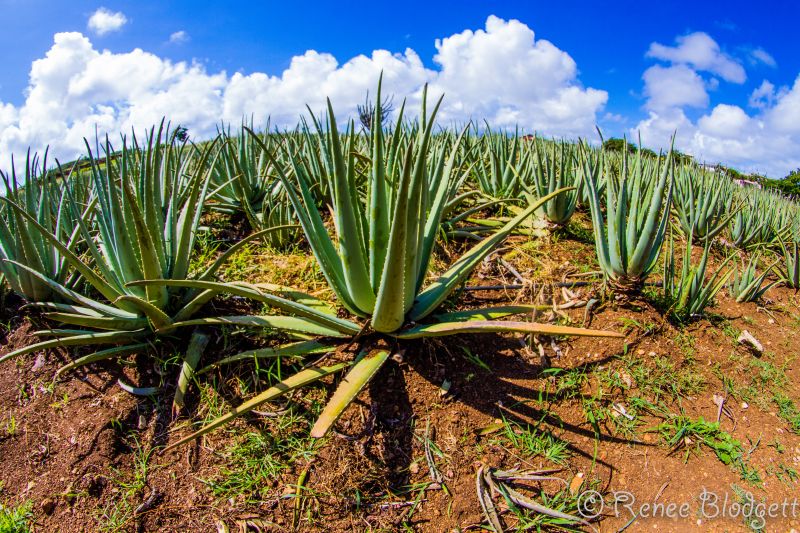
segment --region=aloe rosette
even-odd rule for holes
[[[140,147],[135,138],[129,144],[124,138],[121,152],[115,153],[107,140],[105,161],[101,162],[90,150],[88,158],[94,197],[90,205],[91,220],[80,216],[75,219],[75,231],[86,249],[79,255],[70,241],[62,242],[62,235],[15,201],[13,194],[3,198],[6,207],[27,225],[33,237],[43,242],[80,276],[92,292],[71,287],[51,272],[30,263],[7,260],[51,291],[54,297],[42,296],[29,304],[44,311],[44,316],[65,327],[38,331],[36,335],[47,339],[4,355],[0,361],[49,348],[71,346],[116,345],[81,357],[59,369],[59,374],[85,364],[146,351],[154,335],[168,331],[173,323],[189,319],[206,303],[221,292],[220,288],[201,289],[156,285],[140,285],[135,282],[150,279],[185,280],[189,278],[194,241],[208,190],[209,175],[215,142],[208,143],[203,151],[189,150],[185,143],[178,143],[164,123],[150,131],[145,145]],[[267,231],[254,234],[235,245],[198,276],[197,280],[209,280],[231,254]],[[64,202],[75,212],[80,212],[80,205],[70,195]]]
[[[614,290],[624,294],[639,291],[646,278],[655,268],[663,243],[669,219],[669,211],[672,199],[673,179],[672,149],[666,156],[653,160],[644,157],[640,147],[631,166],[626,148],[623,152],[620,175],[613,175],[605,163],[603,151],[593,151],[584,143],[580,143],[581,161],[591,212],[597,257],[601,268],[609,284]],[[605,173],[605,216],[601,204],[601,195],[598,183],[601,173]]]
[[[325,352],[357,340],[366,348],[354,362],[308,366],[171,446],[176,446],[200,436],[282,394],[340,372],[348,370],[311,431],[313,437],[323,437],[352,400],[390,358],[390,350],[369,350],[369,339],[382,336],[399,341],[468,333],[505,332],[551,335],[578,335],[620,337],[619,333],[521,321],[502,321],[497,319],[531,312],[536,306],[520,305],[446,313],[439,312],[440,305],[469,275],[478,263],[541,205],[565,191],[557,190],[536,201],[490,236],[477,243],[433,282],[427,282],[430,262],[452,181],[457,179],[457,158],[460,139],[430,147],[434,120],[441,98],[428,116],[424,97],[422,114],[412,133],[394,131],[389,140],[380,128],[372,128],[369,139],[370,159],[365,196],[359,193],[355,183],[358,159],[352,147],[352,136],[344,143],[329,101],[324,158],[330,162],[333,229],[325,225],[305,180],[299,177],[302,154],[290,154],[286,167],[275,166],[285,185],[310,246],[339,303],[353,315],[353,319],[340,318],[330,306],[309,295],[284,289],[280,294],[261,286],[241,287],[237,293],[267,304],[283,313],[273,315],[226,317],[190,320],[173,326],[224,324],[281,329],[313,338],[275,348],[245,352],[226,361]],[[442,171],[428,174],[430,152],[436,160],[443,160]],[[212,288],[213,284],[175,282],[169,284]],[[382,124],[379,106],[372,124]],[[403,127],[401,107],[396,128]]]

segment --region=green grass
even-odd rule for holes
[[[791,431],[796,434],[800,434],[800,410],[791,399],[783,393],[777,392],[773,398],[779,409],[778,416],[782,419],[787,422]]]
[[[491,368],[476,354],[472,352],[468,347],[462,346],[461,348],[464,354],[464,356],[470,363],[484,371],[492,374]]]
[[[6,507],[0,503],[0,533],[27,533],[31,531],[30,522],[33,518],[31,501],[27,501],[16,507]]]
[[[640,331],[639,335],[643,337],[651,335],[658,330],[658,325],[653,322],[648,320],[643,322],[641,322],[635,319],[627,317],[621,317],[617,320],[622,324],[624,331],[629,332],[635,330]]]
[[[136,508],[145,496],[149,473],[152,468],[149,463],[153,450],[139,442],[133,434],[127,438],[131,441],[133,456],[133,472],[124,472],[112,467],[108,478],[118,491],[112,501],[96,511],[96,517],[99,530],[106,532],[115,532],[128,530],[130,525],[134,518]]]
[[[800,478],[800,474],[795,468],[788,466],[783,463],[778,463],[777,465],[769,467],[768,466],[767,473],[773,475],[786,486],[790,487],[797,483]]]
[[[744,507],[752,509],[757,504],[765,505],[765,501],[763,498],[760,502],[756,502],[752,493],[737,485],[733,484],[731,487],[736,497],[737,502]],[[754,532],[760,532],[765,531],[766,524],[764,518],[759,516],[754,512],[752,513],[743,513],[743,521],[745,526],[750,530]]]
[[[702,374],[696,371],[694,363],[677,364],[665,356],[658,356],[645,358],[629,356],[622,358],[629,373],[643,397],[649,399],[652,403],[657,405],[665,401],[675,402],[687,397],[697,395],[705,389],[706,381]]]
[[[788,384],[788,377],[782,367],[778,367],[770,360],[770,356],[766,353],[762,359],[749,358],[742,374],[750,377],[746,384],[736,389],[735,397],[740,398],[748,402],[756,404],[762,411],[770,411],[770,400]],[[726,386],[734,387],[731,382]]]
[[[298,413],[295,408],[290,408],[287,412],[270,420],[266,427],[258,431],[249,431],[235,438],[234,443],[227,447],[222,454],[225,459],[217,477],[204,481],[211,489],[214,495],[221,498],[234,498],[238,503],[259,504],[274,495],[274,483],[283,475],[287,473],[299,462],[308,462],[315,455],[317,441],[309,436],[309,428],[315,417],[316,412],[308,412]]]
[[[683,452],[686,463],[692,454],[700,454],[703,448],[711,450],[716,456],[720,462],[729,466],[740,475],[741,479],[752,484],[760,485],[762,480],[758,471],[749,465],[746,460],[746,454],[740,442],[729,433],[721,429],[719,423],[705,421],[702,417],[696,420],[691,419],[683,415],[671,417],[659,425],[655,429],[660,435],[664,444],[670,448],[670,453]]]
[[[16,419],[13,415],[9,415],[9,416],[5,424],[5,432],[8,437],[12,437],[18,433],[19,427],[18,421]]]
[[[554,376],[556,387],[554,392],[554,396],[560,399],[570,399],[578,396],[589,378],[585,370],[581,368],[569,369],[555,368],[551,368],[543,371],[543,375]]]
[[[679,331],[675,339],[676,343],[687,361],[694,361],[696,350],[695,346],[696,342],[696,338],[692,334],[685,331]]]
[[[190,271],[194,274],[201,273],[212,264],[217,257],[221,242],[215,239],[211,230],[202,230],[197,232],[196,239],[196,248],[191,258],[190,267]]]
[[[271,283],[291,287],[297,290],[311,293],[323,299],[331,300],[333,296],[332,292],[327,285],[326,281],[313,256],[306,250],[299,249],[277,252],[262,243],[250,243],[232,255],[220,271],[221,278],[227,281],[244,281],[254,283]]]
[[[509,420],[504,417],[502,430],[490,443],[507,449],[512,447],[516,453],[527,459],[539,457],[556,464],[565,465],[571,454],[568,443],[548,433],[529,426],[525,426]]]

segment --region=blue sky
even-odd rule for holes
[[[310,50],[334,55],[340,66],[362,53],[369,58],[375,49],[402,55],[410,47],[426,69],[434,72],[448,68],[434,61],[436,40],[486,28],[490,14],[505,22],[515,20],[535,35],[535,42],[547,41],[576,65],[573,74],[567,65],[555,73],[529,62],[507,83],[549,87],[538,96],[514,90],[491,103],[458,93],[457,75],[450,85],[441,81],[442,90],[467,107],[471,106],[505,125],[503,116],[518,117],[524,128],[556,135],[591,135],[589,124],[599,123],[607,134],[621,135],[643,130],[646,144],[663,145],[668,131],[679,128],[679,145],[697,155],[776,175],[800,164],[800,134],[784,123],[787,110],[795,111],[792,89],[800,71],[800,46],[796,37],[796,21],[800,19],[800,6],[782,1],[765,10],[750,2],[705,3],[665,2],[643,9],[641,3],[627,2],[452,2],[363,3],[349,2],[172,2],[48,2],[37,0],[0,0],[0,55],[5,73],[0,79],[0,105],[6,105],[5,125],[0,112],[0,125],[17,129],[0,142],[0,150],[18,150],[24,141],[66,147],[89,126],[89,118],[106,112],[104,106],[114,107],[113,118],[99,121],[109,127],[131,125],[130,108],[146,105],[115,90],[112,97],[102,86],[107,80],[81,93],[85,117],[78,110],[58,119],[72,132],[63,139],[55,132],[27,131],[24,126],[43,113],[31,111],[31,120],[24,121],[30,88],[38,86],[30,76],[33,61],[43,59],[54,46],[54,36],[63,32],[80,32],[90,43],[88,50],[122,56],[137,48],[170,65],[198,65],[206,76],[262,73],[279,78],[295,58]],[[582,93],[580,102],[563,100],[569,107],[582,108],[581,115],[555,117],[549,110],[542,115],[542,101],[570,87],[605,92],[606,97]],[[111,29],[88,26],[90,17],[101,8],[124,17],[124,23]],[[700,64],[690,55],[713,42],[711,63]],[[503,85],[506,72],[484,72],[499,85],[486,85],[486,93]],[[245,113],[276,112],[266,103],[250,111],[246,105],[227,106]],[[780,139],[774,149],[755,146],[764,142],[765,128]],[[210,118],[186,117],[183,122],[195,120],[197,131],[207,131]],[[678,39],[701,32],[705,36],[682,48]],[[725,71],[720,61],[739,64],[743,73]],[[209,90],[225,93],[228,85],[217,79]],[[647,53],[655,43],[670,49],[659,54]],[[414,83],[401,84],[402,70],[398,72],[397,88],[415,88]],[[163,79],[151,94],[167,92]],[[760,88],[763,98],[753,106],[753,93]],[[58,99],[58,88],[50,87],[51,98]],[[647,82],[643,77],[650,68],[656,67]],[[366,81],[352,82],[359,92]],[[339,97],[351,108],[350,96]],[[87,75],[79,69],[71,79]],[[729,133],[732,128],[740,134],[733,139]],[[555,76],[561,85],[548,85]],[[464,118],[452,109],[451,118]],[[169,37],[183,31],[183,39]],[[476,59],[475,68],[487,67]],[[86,103],[93,93],[98,100]],[[513,62],[506,70],[516,71]]]

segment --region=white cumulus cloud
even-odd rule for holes
[[[445,107],[444,116],[462,120],[466,118],[485,119],[496,126],[513,126],[517,124],[551,134],[583,134],[591,131],[596,120],[596,113],[606,104],[608,96],[605,91],[582,87],[577,81],[578,70],[575,61],[566,53],[547,40],[536,40],[533,30],[517,20],[506,21],[490,15],[485,30],[470,30],[436,41],[437,53],[433,60],[441,67],[432,84],[432,89],[453,96]]]
[[[666,67],[655,65],[646,70],[643,75],[645,84],[644,93],[647,98],[646,107],[651,110],[664,110],[669,108],[685,106],[703,108],[707,106],[709,101],[704,80],[692,69],[684,65],[677,65]]]
[[[631,135],[640,132],[647,145],[666,146],[673,131],[677,130],[676,146],[680,149],[710,163],[721,162],[732,165],[744,171],[764,173],[774,178],[784,177],[789,171],[800,167],[800,75],[791,88],[785,87],[776,91],[769,82],[765,82],[755,93],[769,93],[769,98],[761,98],[758,112],[751,115],[739,106],[724,104],[718,104],[694,122],[687,117],[682,108],[675,107],[659,111],[651,111],[648,117],[631,130]]]
[[[717,75],[730,82],[743,83],[746,79],[746,74],[743,66],[726,53],[722,52],[718,43],[705,32],[696,32],[687,35],[676,37],[676,46],[672,47],[657,43],[651,43],[647,56],[677,64],[686,64],[696,70],[705,71]]]
[[[673,133],[677,132],[675,142],[677,148],[709,163],[726,163],[745,171],[765,173],[772,177],[782,177],[800,165],[800,76],[792,87],[776,88],[768,79],[750,93],[748,104],[755,112],[750,114],[739,106],[720,102],[694,120],[686,115],[689,109],[708,109],[710,101],[708,90],[715,90],[720,83],[718,78],[703,79],[701,72],[717,76],[725,81],[740,84],[746,80],[746,74],[741,64],[722,51],[714,39],[702,32],[677,37],[675,47],[652,43],[646,55],[657,60],[669,62],[669,66],[653,65],[643,73],[645,105],[648,115],[629,131],[630,136],[641,133],[645,144],[656,147],[667,147]],[[760,63],[775,66],[774,58],[760,47],[749,51],[750,64]]]
[[[750,60],[754,64],[762,63],[770,67],[776,67],[777,63],[773,56],[761,47],[759,47],[752,50],[749,55]]]
[[[99,8],[89,17],[87,25],[88,29],[101,36],[111,32],[120,30],[127,22],[126,16],[121,12],[113,12],[103,7]]]
[[[125,54],[96,49],[87,37],[77,32],[55,34],[52,49],[32,64],[25,102],[18,107],[0,102],[0,168],[7,167],[11,153],[22,153],[30,146],[39,151],[49,144],[54,155],[66,159],[83,153],[83,137],[94,138],[95,132],[113,134],[151,126],[163,117],[187,127],[194,139],[212,135],[220,121],[239,123],[243,117],[254,117],[258,126],[270,115],[273,126],[294,127],[307,104],[315,111],[321,111],[328,96],[341,116],[354,116],[367,91],[374,91],[380,72],[384,75],[384,95],[395,94],[395,105],[407,96],[410,115],[415,116],[424,84],[429,82],[431,98],[446,93],[439,121],[443,124],[486,118],[494,125],[524,128],[554,135],[590,134],[608,98],[606,91],[581,86],[575,61],[549,41],[536,39],[533,30],[516,20],[507,21],[491,16],[482,30],[468,30],[436,41],[435,69],[427,68],[412,48],[397,54],[381,49],[340,62],[333,55],[312,50],[291,59],[289,67],[280,74],[208,72],[201,64],[171,61],[137,48]]]
[[[748,104],[752,107],[762,109],[771,106],[775,99],[775,88],[773,84],[767,80],[763,80],[761,85],[752,92],[749,98]]]

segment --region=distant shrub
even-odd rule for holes
[[[784,179],[764,179],[764,186],[770,188],[775,189],[786,195],[795,196],[800,195],[800,169],[796,169],[788,174]]]
[[[621,152],[625,149],[626,143],[625,139],[615,138],[610,138],[603,143],[603,147],[608,151]],[[655,158],[659,155],[654,151],[648,148],[641,148],[642,156]],[[627,142],[627,150],[629,154],[635,154],[638,148],[636,144],[631,142]]]
[[[626,141],[624,139],[616,138],[611,138],[604,141],[603,148],[608,151],[612,151],[621,152],[625,149],[626,145]],[[627,149],[629,153],[633,154],[636,150],[636,145],[632,143],[627,143]]]

